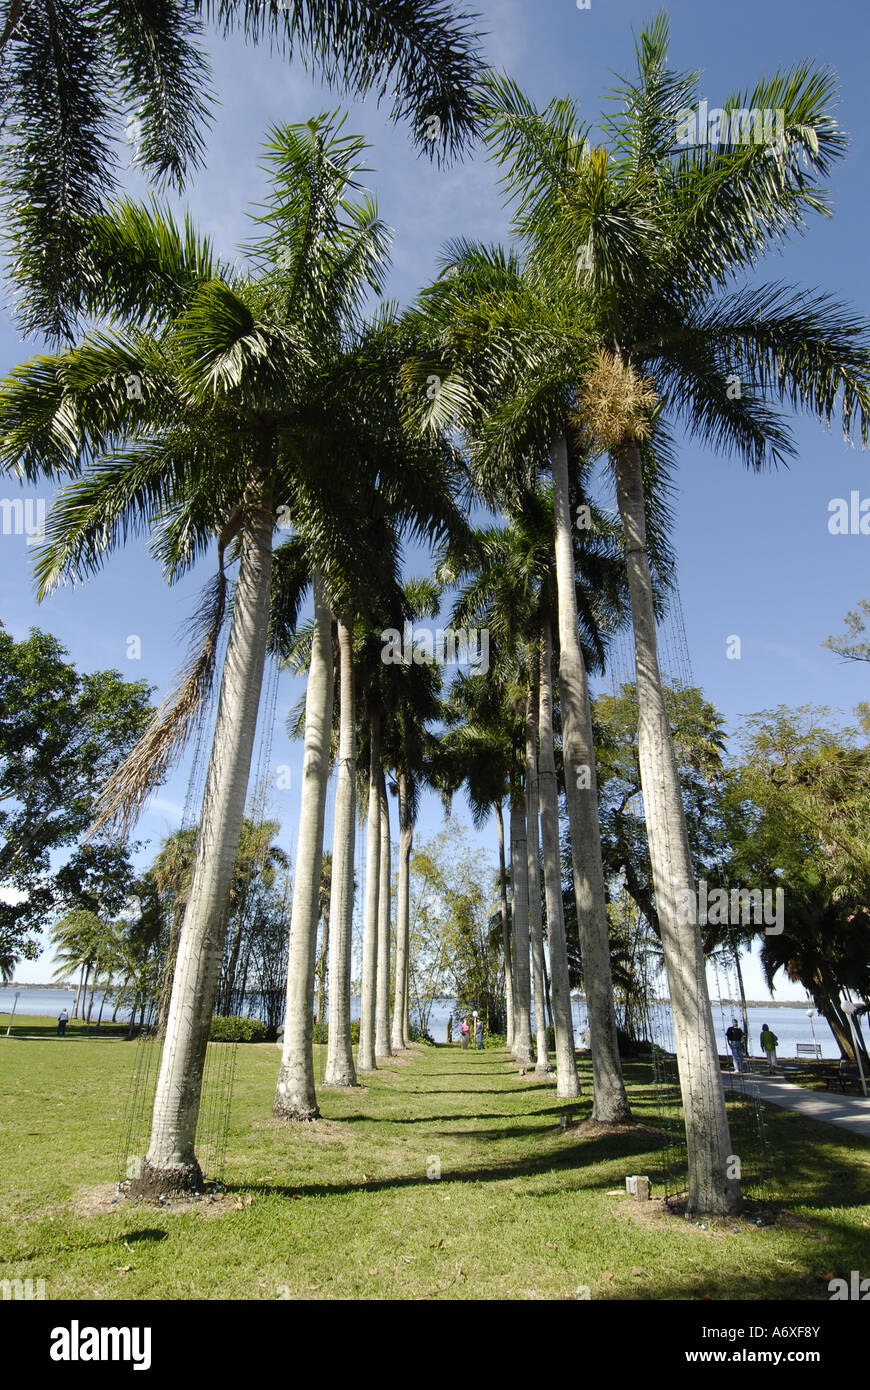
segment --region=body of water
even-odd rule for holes
[[[804,1004],[791,1008],[752,1008],[748,1010],[750,1034],[749,1055],[762,1057],[759,1036],[765,1022],[779,1038],[778,1057],[795,1057],[797,1042],[812,1044],[814,1030],[823,1058],[839,1059],[839,1049],[827,1022],[816,1014],[810,1023]],[[71,1016],[76,991],[35,987],[19,991],[17,1014],[55,1018],[64,1006]],[[454,1013],[457,1004],[452,1000],[436,1000],[429,1015],[429,1031],[437,1043],[445,1041],[448,1018]],[[732,1016],[741,1017],[739,1011],[729,1006],[723,1011],[714,1000],[713,1013],[718,1049],[721,1054],[728,1055],[725,1033]],[[658,1017],[658,1035],[651,1040],[667,1049],[671,1048],[669,1020],[665,1006],[659,1006],[653,1010],[654,1023]],[[588,1023],[584,1001],[575,997],[572,1001],[576,1043],[579,1047],[585,1044],[584,1034]],[[8,1024],[16,989],[4,986],[0,991],[0,1033]],[[114,996],[110,995],[105,1002],[102,1022],[109,1023],[114,1007]],[[102,993],[97,990],[91,1021],[96,1022]],[[352,1001],[352,1017],[359,1018],[359,998],[355,995]],[[130,1014],[122,1008],[118,1012],[118,1021],[127,1022]],[[458,1037],[458,1028],[454,1027],[454,1035]]]

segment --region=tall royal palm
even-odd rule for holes
[[[581,647],[573,555],[570,472],[577,473],[584,454],[577,446],[576,413],[569,390],[572,376],[586,349],[585,325],[575,297],[553,291],[546,280],[523,269],[516,255],[460,241],[449,248],[444,274],[422,297],[420,336],[429,333],[428,354],[409,361],[405,372],[410,408],[438,429],[459,420],[469,440],[474,474],[485,499],[507,511],[530,490],[542,469],[552,471],[559,652],[559,684],[564,764],[572,770],[565,783],[571,836],[576,900],[589,1014],[595,1089],[595,1119],[615,1124],[631,1119],[619,1058],[610,964],[604,874],[601,855],[588,677]],[[420,389],[433,380],[438,384],[434,393]]]
[[[323,116],[304,126],[275,129],[266,152],[271,194],[246,271],[214,266],[208,247],[157,211],[124,204],[94,225],[114,274],[92,290],[92,302],[121,323],[56,357],[28,363],[12,376],[0,400],[0,433],[7,462],[20,460],[25,473],[76,472],[86,458],[84,476],[61,492],[52,513],[37,568],[43,593],[68,576],[92,573],[129,530],[152,526],[153,545],[171,579],[189,567],[217,533],[219,571],[202,613],[204,634],[182,682],[102,795],[100,822],[128,826],[188,732],[210,682],[226,603],[225,553],[234,541],[239,564],[193,874],[181,934],[149,1148],[138,1186],[143,1193],[188,1189],[202,1180],[193,1147],[205,1051],[226,926],[229,892],[244,807],[269,627],[273,532],[282,511],[302,527],[327,512],[344,389],[334,398],[336,363],[367,286],[379,287],[386,260],[386,233],[370,200],[356,195],[364,140],[340,133],[342,122]],[[56,402],[53,424],[43,415],[47,398]]]
[[[553,629],[557,598],[553,544],[553,503],[550,491],[531,492],[513,506],[511,525],[486,532],[482,538],[482,555],[456,609],[455,620],[473,621],[489,627],[493,646],[508,650],[518,637],[532,644],[534,670],[527,672],[525,766],[528,818],[530,899],[539,1071],[546,1067],[546,1052],[542,1057],[544,974],[539,922],[533,909],[536,896],[540,900],[537,826],[540,817],[557,1061],[557,1092],[565,1098],[578,1093],[562,903],[558,827],[558,796],[553,734]],[[604,655],[603,628],[615,629],[624,613],[622,567],[607,521],[590,507],[597,526],[577,530],[574,543],[574,570],[584,659],[589,670],[601,669]]]
[[[792,287],[735,281],[751,272],[767,249],[803,227],[808,213],[829,211],[822,183],[846,143],[831,113],[835,87],[831,73],[807,63],[763,80],[748,93],[731,95],[716,111],[713,137],[697,76],[667,68],[668,23],[661,14],[636,43],[637,75],[617,89],[615,112],[604,122],[609,145],[593,149],[572,101],[559,99],[539,113],[510,80],[494,81],[489,139],[518,205],[515,225],[534,269],[567,304],[578,306],[574,328],[587,340],[572,363],[573,398],[587,446],[610,456],[625,537],[637,666],[640,766],[657,908],[669,981],[689,1150],[689,1210],[726,1213],[739,1201],[739,1184],[729,1176],[731,1149],[697,916],[683,908],[696,897],[686,826],[658,660],[648,541],[650,498],[644,473],[644,451],[669,416],[758,470],[794,452],[788,424],[773,402],[807,408],[828,424],[839,414],[847,435],[856,421],[864,444],[870,415],[870,338],[866,324],[833,300]]]
[[[361,700],[367,724],[374,713],[382,729],[393,707],[389,677],[394,668],[382,665],[380,635],[385,611],[405,616],[410,610],[398,584],[400,544],[405,537],[442,539],[465,524],[453,499],[454,454],[449,445],[408,432],[396,386],[403,334],[389,309],[347,344],[336,377],[333,436],[328,441],[334,465],[294,518],[295,538],[276,555],[282,571],[272,617],[277,630],[285,613],[291,625],[299,604],[298,583],[306,571],[289,558],[295,551],[315,567],[315,619],[310,647],[309,684],[305,707],[305,746],[294,900],[301,916],[291,933],[284,1046],[274,1111],[289,1118],[312,1118],[317,1112],[311,1046],[312,990],[326,778],[328,774],[333,711],[330,620],[334,618],[338,649],[338,769],[329,912],[329,1043],[324,1084],[351,1085],[357,1079],[350,1039],[351,929],[354,900],[354,856],[358,704]],[[367,881],[373,897],[370,907],[367,1006],[376,1002],[371,982],[380,975],[382,1045],[389,954],[385,962],[379,915],[388,896],[374,867]],[[380,851],[383,791],[377,757],[371,765],[370,804],[377,807],[369,849]],[[362,1068],[372,1061],[371,1044],[376,1042],[377,1010],[366,1015],[370,1026]],[[370,765],[367,743],[362,754]]]

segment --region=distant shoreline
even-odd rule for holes
[[[7,990],[60,990],[65,991],[71,989],[75,989],[77,986],[75,982],[63,983],[45,983],[23,982],[12,981],[3,984],[0,988]]]

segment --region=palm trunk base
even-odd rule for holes
[[[538,1061],[535,1067],[535,1075],[542,1076],[548,1076],[552,1074],[553,1068],[548,1061],[545,1063]]]
[[[320,1115],[313,1084],[305,1081],[294,1081],[291,1075],[285,1075],[283,1066],[278,1079],[272,1110],[274,1116],[290,1120],[311,1121],[318,1119]]]
[[[189,1163],[159,1167],[152,1166],[147,1160],[143,1162],[139,1176],[131,1180],[128,1196],[155,1202],[163,1198],[185,1198],[202,1191],[204,1178],[199,1164],[195,1157]]]
[[[328,1063],[321,1086],[344,1087],[355,1087],[359,1084],[357,1079],[356,1072],[353,1066],[349,1067],[339,1064],[331,1066]]]
[[[575,1070],[570,1069],[563,1076],[561,1072],[557,1073],[558,1077],[556,1091],[556,1098],[561,1099],[573,1099],[578,1097],[583,1093]]]
[[[593,1109],[591,1117],[594,1122],[604,1125],[622,1125],[633,1126],[635,1122],[630,1106],[624,1092],[619,1092],[599,1100],[597,1094],[594,1098]]]
[[[726,1182],[725,1186],[718,1184],[714,1187],[708,1187],[699,1194],[693,1193],[691,1187],[686,1208],[686,1217],[717,1216],[732,1216],[741,1211],[743,1204],[739,1184],[735,1182]]]

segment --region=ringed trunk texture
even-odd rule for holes
[[[320,900],[320,882],[326,795],[328,782],[334,686],[330,611],[325,598],[320,571],[313,574],[314,630],[306,693],[302,782],[287,971],[285,1023],[282,1055],[272,1114],[300,1120],[313,1120],[319,1116],[315,1087],[312,1040],[313,979]],[[324,933],[328,936],[328,911],[324,915]],[[320,992],[325,987],[321,975]]]
[[[244,812],[266,652],[271,576],[273,513],[265,507],[248,507],[240,528],[240,568],[222,677],[215,728],[189,893],[182,927],[154,1103],[150,1142],[140,1176],[131,1184],[134,1194],[146,1196],[197,1190],[203,1178],[193,1147],[201,1098],[202,1076],[227,926],[230,891]]]
[[[376,1057],[387,1057],[391,1056],[389,998],[391,954],[391,852],[389,806],[383,768],[379,768],[380,835],[380,876],[379,899],[378,950],[376,1004],[375,1049]]]
[[[173,907],[166,961],[163,967],[161,989],[159,1002],[156,1035],[161,1038],[165,1036],[177,957],[179,939],[185,910]]]
[[[375,1044],[375,1027],[376,1017],[381,834],[380,827],[380,715],[372,712],[369,719],[370,753],[366,848],[366,881],[361,992],[360,1036],[357,1060],[358,1071],[376,1071]]]
[[[529,917],[533,978],[536,1045],[536,1075],[549,1075],[550,1069],[547,1042],[546,1010],[544,986],[544,962],[540,883],[539,816],[539,796],[537,758],[537,701],[534,689],[530,689],[526,696],[525,725],[526,746],[525,752]]]
[[[513,972],[511,954],[511,933],[507,893],[507,883],[504,830],[502,805],[500,801],[493,804],[496,819],[499,854],[499,880],[505,984],[506,1008],[506,1047],[512,1050],[513,1043],[514,1025]]]
[[[513,957],[515,992],[513,1056],[520,1067],[531,1067],[534,1062],[531,1041],[530,1001],[529,922],[528,880],[528,857],[525,812],[521,795],[512,787],[510,822],[512,885]]]
[[[354,886],[356,733],[355,722],[355,685],[352,644],[353,624],[351,617],[340,615],[337,622],[340,657],[340,714],[339,767],[336,789],[330,911],[331,926],[329,984],[329,1018],[328,1045],[324,1085],[353,1086],[357,1084],[351,1041],[351,965]]]
[[[740,1183],[727,1175],[732,1150],[697,912],[685,911],[685,904],[696,901],[694,875],[672,739],[658,662],[652,586],[646,544],[644,493],[640,449],[633,443],[620,448],[617,458],[617,495],[624,533],[635,643],[638,708],[638,754],[653,880],[670,996],[687,1138],[690,1213],[730,1214],[740,1205]]]
[[[556,438],[551,449],[555,512],[555,539],[560,657],[559,670],[566,794],[571,832],[573,873],[592,1053],[594,1092],[592,1119],[604,1124],[629,1123],[632,1119],[619,1058],[610,957],[604,875],[601,852],[597,786],[588,681],[580,643],[570,510],[567,447],[564,435]]]
[[[399,816],[399,855],[397,901],[395,992],[392,1031],[392,1046],[394,1053],[408,1047],[409,1041],[406,1023],[409,970],[410,904],[409,890],[410,884],[410,861],[413,839],[413,825],[411,819],[408,780],[406,769],[398,768],[397,773]]]
[[[582,1093],[577,1072],[561,881],[558,796],[553,734],[552,644],[552,623],[548,615],[542,625],[540,657],[539,736],[539,790],[551,983],[551,1004],[555,1036],[557,1082],[556,1093],[559,1098],[573,1098]]]

